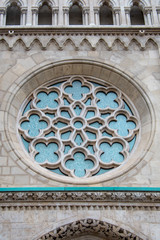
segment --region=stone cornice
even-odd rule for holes
[[[88,208],[114,208],[112,207],[119,208],[123,209],[130,208],[142,209],[147,208],[154,210],[160,210],[160,192],[124,192],[126,191],[116,192],[109,191],[101,192],[85,192],[87,191],[79,192],[62,192],[42,191],[38,192],[35,191],[31,192],[0,192],[0,208],[23,207],[55,207],[59,207],[72,208],[72,207],[81,208],[87,207]],[[57,205],[58,202],[58,206]]]

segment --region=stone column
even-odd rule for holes
[[[147,23],[148,25],[152,25],[152,18],[151,13],[152,15],[152,9],[150,8],[145,8],[145,11],[147,19]]]
[[[37,25],[38,21],[38,9],[39,8],[36,7],[32,8],[32,22],[33,26]]]
[[[64,21],[64,25],[69,25],[69,8],[67,7],[63,7],[63,11]]]
[[[115,8],[113,9],[114,13],[114,24],[116,25],[120,25],[120,8]]]
[[[95,7],[94,10],[94,19],[95,25],[99,25],[100,24],[99,13],[99,7]]]
[[[28,8],[22,8],[21,11],[22,15],[22,19],[21,17],[22,20],[21,23],[23,26],[26,25],[27,9]]]
[[[90,8],[87,7],[83,8],[83,10],[84,20],[83,25],[89,25],[89,9]]]
[[[0,8],[0,26],[3,26],[4,24],[4,20],[5,12],[5,8]]]
[[[159,7],[156,8],[158,20],[158,24],[160,24],[160,7],[158,8]]]
[[[54,7],[52,10],[52,24],[56,26],[58,25],[58,14],[59,10],[58,7]]]
[[[126,23],[128,26],[131,25],[130,14],[130,8],[125,8],[125,15]]]

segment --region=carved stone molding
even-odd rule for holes
[[[72,28],[68,28],[64,29],[58,28],[53,29],[45,28],[45,31],[40,28],[25,29],[19,28],[0,28],[0,50],[15,50],[21,48],[27,51],[38,47],[42,50],[49,50],[53,49],[58,51],[59,50],[65,50],[73,48],[73,50],[79,51],[84,50],[84,46],[86,51],[105,50],[112,50],[116,49],[133,50],[136,48],[136,50],[154,49],[158,49],[160,39],[159,34],[159,29],[155,29],[137,28],[129,30],[125,29],[114,29],[110,28],[106,30],[102,28],[99,30],[95,28],[92,29],[88,28],[81,29]],[[10,31],[14,31],[14,39],[10,37]],[[142,36],[142,31],[143,33],[143,39]]]
[[[83,235],[85,238],[85,234],[93,234],[102,237],[106,239],[115,240],[142,240],[142,238],[120,227],[105,222],[92,219],[85,219],[78,221],[67,224],[45,234],[36,240],[56,240],[61,239],[65,240],[70,239]]]
[[[37,208],[63,208],[70,209],[74,208],[103,209],[109,208],[124,209],[128,208],[133,209],[131,208],[147,210],[149,209],[152,210],[160,210],[160,192],[108,192],[110,191],[104,192],[54,192],[50,191],[42,192],[38,192],[0,192],[0,207],[5,210],[7,208],[17,208],[17,207],[21,208],[25,207],[29,209],[30,207]]]

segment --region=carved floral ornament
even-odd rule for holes
[[[55,82],[50,82],[35,89],[24,104],[19,116],[19,124],[18,129],[19,135],[25,149],[28,153],[32,162],[40,166],[44,169],[56,176],[59,175],[64,179],[69,177],[71,179],[86,179],[105,174],[111,171],[114,171],[127,162],[139,138],[140,124],[139,118],[136,109],[126,96],[117,88],[103,81],[98,81],[94,78],[78,76],[61,78]]]

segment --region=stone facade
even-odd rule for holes
[[[159,59],[160,37],[160,2],[156,0],[120,0],[102,1],[94,0],[70,1],[57,0],[41,1],[33,0],[5,1],[1,0],[0,5],[0,97],[1,101],[0,110],[0,183],[1,190],[0,195],[0,206],[1,210],[0,223],[0,239],[8,240],[50,239],[128,239],[159,240],[160,218],[160,199],[158,189],[160,185],[160,175],[159,171],[160,165],[159,141],[160,129],[160,64]],[[24,102],[34,90],[50,81],[56,81],[67,76],[71,77],[76,75],[93,78],[97,81],[106,82],[122,91],[125,95],[134,105],[140,124],[139,136],[134,149],[127,161],[118,168],[106,174],[83,179],[67,177],[52,173],[36,164],[31,159],[25,150],[18,136],[18,121],[19,113],[22,112]],[[70,10],[74,5],[79,8],[82,14],[82,25],[70,25]],[[131,190],[101,191],[95,190],[75,191],[76,187],[126,187]],[[130,19],[132,7],[138,8],[144,17],[144,24],[135,25]],[[51,24],[45,25],[45,19],[39,24],[40,10],[45,4],[51,12]],[[112,16],[113,24],[102,25],[100,15],[103,6],[108,8]],[[13,5],[20,13],[20,18],[16,25],[12,25],[8,17],[9,12],[8,8]],[[47,188],[50,187],[61,188],[74,187],[74,191],[37,191],[32,188]],[[19,188],[16,193],[12,190],[5,192],[10,188]],[[139,187],[136,192],[132,191],[131,187]],[[24,188],[31,188],[29,192]],[[151,188],[151,191],[143,189]]]

